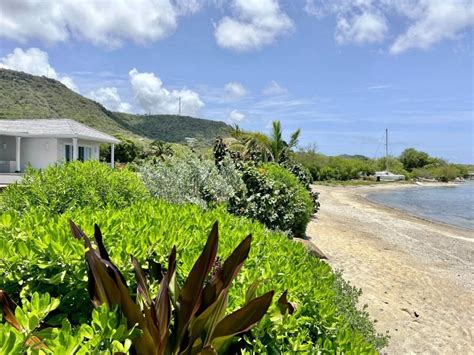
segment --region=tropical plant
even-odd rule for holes
[[[164,161],[168,158],[172,156],[174,152],[170,144],[162,141],[157,140],[155,141],[154,141],[149,145],[148,150],[145,155],[146,158],[150,158],[155,162],[159,160]]]
[[[20,183],[10,185],[0,195],[0,210],[4,212],[11,211],[17,213],[22,213],[26,210],[34,208],[44,209],[54,214],[63,213],[68,210],[89,206],[96,208],[102,208],[109,206],[120,208],[127,206],[134,202],[148,198],[148,192],[140,179],[136,174],[125,169],[120,171],[112,169],[107,165],[94,161],[81,162],[77,161],[61,165],[51,166],[44,170],[38,170],[28,169]]]
[[[255,297],[255,282],[250,290],[251,295],[243,307],[226,316],[229,289],[248,256],[252,239],[251,234],[241,242],[221,266],[216,259],[218,248],[218,223],[214,224],[201,254],[196,261],[182,287],[178,287],[176,272],[176,247],[174,246],[168,259],[167,271],[162,275],[152,275],[156,277],[161,276],[161,282],[155,299],[150,290],[151,285],[137,259],[131,256],[137,283],[137,295],[135,301],[131,297],[124,277],[110,259],[102,240],[102,236],[99,226],[95,226],[94,240],[98,250],[94,249],[88,237],[71,221],[70,223],[73,236],[85,242],[90,296],[94,305],[117,306],[127,319],[130,329],[137,324],[142,334],[132,342],[137,353],[146,354],[195,354],[223,352],[227,349],[235,336],[251,329],[266,313],[270,305],[274,292],[270,291],[259,297]],[[292,307],[286,300],[286,292],[280,300],[281,307]]]
[[[280,121],[272,121],[272,131],[270,137],[270,144],[272,155],[272,160],[279,163],[287,160],[289,152],[293,148],[297,145],[301,131],[298,129],[291,134],[289,143],[283,140],[282,135],[281,125]]]

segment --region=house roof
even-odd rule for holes
[[[76,121],[69,119],[26,119],[6,120],[0,119],[0,135],[27,137],[43,137],[66,138],[76,138],[102,142],[105,143],[119,143],[119,140],[111,136]]]

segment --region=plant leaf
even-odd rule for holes
[[[20,324],[15,316],[14,311],[17,305],[12,301],[8,295],[4,290],[0,290],[0,304],[2,308],[3,315],[6,321],[15,329],[20,332],[22,331]],[[43,343],[41,339],[35,336],[30,336],[25,342],[27,346],[33,347],[37,350],[44,349],[48,349],[48,347]]]
[[[179,309],[177,319],[177,326],[176,339],[178,343],[183,336],[187,328],[192,316],[196,313],[200,306],[203,287],[204,282],[211,269],[216,257],[218,245],[218,223],[216,222],[213,226],[208,238],[205,246],[201,254],[195,263],[181,291],[178,302],[179,304]]]
[[[284,316],[288,310],[288,314],[293,314],[296,308],[295,305],[287,300],[287,290],[285,290],[278,300],[277,304],[280,311]]]
[[[137,259],[133,256],[131,254],[131,259],[133,266],[137,283],[137,299],[139,295],[143,298],[145,302],[148,307],[151,307],[152,302],[147,283],[146,277],[144,272],[140,264]]]
[[[254,299],[243,307],[227,316],[218,324],[214,333],[213,343],[216,338],[232,336],[246,331],[252,328],[257,323],[260,321],[267,311],[271,303],[275,291],[271,291],[259,297]]]

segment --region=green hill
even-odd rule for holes
[[[136,138],[141,137],[153,140],[161,140],[171,142],[183,142],[186,137],[196,138],[200,141],[210,143],[218,136],[226,136],[230,131],[230,126],[222,122],[184,116],[166,115],[136,115],[113,112],[108,110],[100,104],[82,96],[69,89],[57,80],[5,69],[0,69],[0,119],[43,118],[70,118],[107,133],[114,135],[122,135]]]

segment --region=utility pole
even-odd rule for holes
[[[386,161],[386,171],[388,171],[388,129],[385,129],[385,141],[386,155],[385,153]]]
[[[181,97],[179,97],[179,108],[178,115],[181,116]]]

